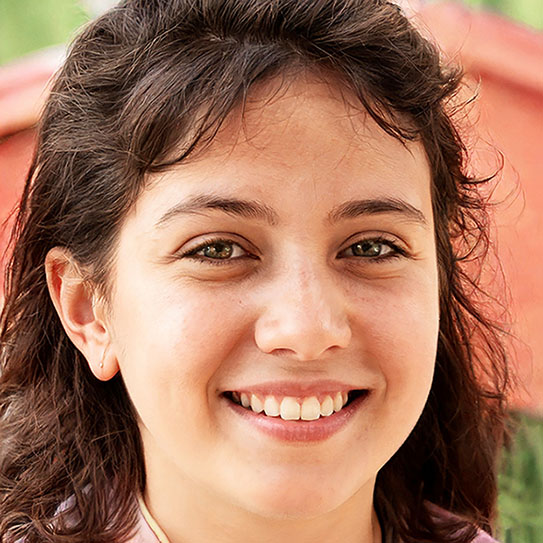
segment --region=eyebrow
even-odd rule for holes
[[[355,218],[364,215],[391,214],[398,214],[408,221],[418,223],[424,226],[428,225],[427,221],[422,211],[405,201],[400,199],[392,198],[377,198],[373,199],[352,200],[344,203],[333,209],[328,215],[328,221],[332,224],[336,223],[342,220]]]
[[[221,197],[217,195],[208,194],[194,196],[185,201],[178,204],[171,208],[161,217],[157,223],[158,228],[164,226],[178,215],[198,213],[207,209],[217,209],[231,215],[265,221],[271,225],[276,225],[279,221],[277,213],[267,205],[256,201],[240,200],[242,199]]]
[[[279,217],[275,210],[263,203],[256,201],[223,197],[211,194],[203,194],[194,196],[170,208],[156,223],[157,227],[163,227],[178,215],[198,213],[210,209],[217,209],[234,216],[262,220],[273,226],[279,224]],[[391,198],[376,198],[374,199],[362,199],[348,201],[332,209],[328,214],[327,221],[332,224],[365,215],[396,214],[403,216],[406,220],[427,226],[427,221],[423,213],[417,208],[401,199]]]

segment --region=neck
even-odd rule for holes
[[[175,492],[169,492],[149,479],[144,498],[148,511],[151,516],[154,530],[162,543],[194,543],[204,541],[220,541],[224,543],[237,543],[241,541],[248,543],[274,543],[279,540],[306,543],[317,541],[325,541],[329,543],[381,543],[381,529],[371,501],[364,498],[366,493],[362,491],[334,510],[311,518],[269,518],[237,507],[204,490],[196,488],[190,481],[182,481],[175,485]]]

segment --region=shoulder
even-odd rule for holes
[[[162,540],[159,540],[155,534],[155,531],[151,528],[152,524],[152,518],[147,519],[146,513],[148,513],[143,501],[139,497],[138,504],[137,521],[134,534],[132,537],[127,543],[161,543]],[[55,515],[68,510],[73,503],[74,499],[73,496],[61,504],[56,510]],[[68,517],[65,521],[69,524],[71,521],[75,521],[75,517]],[[14,542],[15,543],[25,543],[25,539],[21,539]],[[163,541],[167,541],[167,539],[163,539]]]
[[[433,517],[438,523],[444,521],[446,522],[452,520],[462,521],[462,517],[461,517],[430,502],[426,502],[426,507],[431,513]],[[479,529],[476,536],[468,543],[500,543],[487,533],[480,529]]]
[[[495,539],[491,536],[479,529],[479,533],[472,543],[499,543],[497,539]]]
[[[498,541],[485,532],[480,531],[478,535],[476,537],[472,542],[473,543],[499,543]]]

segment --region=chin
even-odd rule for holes
[[[315,479],[304,485],[297,481],[282,485],[280,489],[272,484],[267,488],[253,492],[250,496],[245,494],[244,498],[245,508],[259,515],[270,519],[283,520],[301,520],[315,518],[326,514],[338,508],[350,498],[351,494],[344,488],[342,492],[330,490],[332,487],[321,480]]]

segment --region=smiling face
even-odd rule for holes
[[[351,110],[331,85],[307,78],[292,83],[284,93],[271,99],[265,89],[255,94],[242,115],[234,112],[207,151],[151,180],[122,226],[112,280],[114,287],[110,302],[111,344],[130,395],[140,417],[150,501],[180,508],[185,500],[219,504],[271,518],[309,518],[356,504],[370,504],[376,474],[407,438],[423,408],[431,385],[438,333],[438,284],[428,164],[421,143],[402,144],[386,134],[364,113]],[[254,412],[265,406],[268,415]]]

